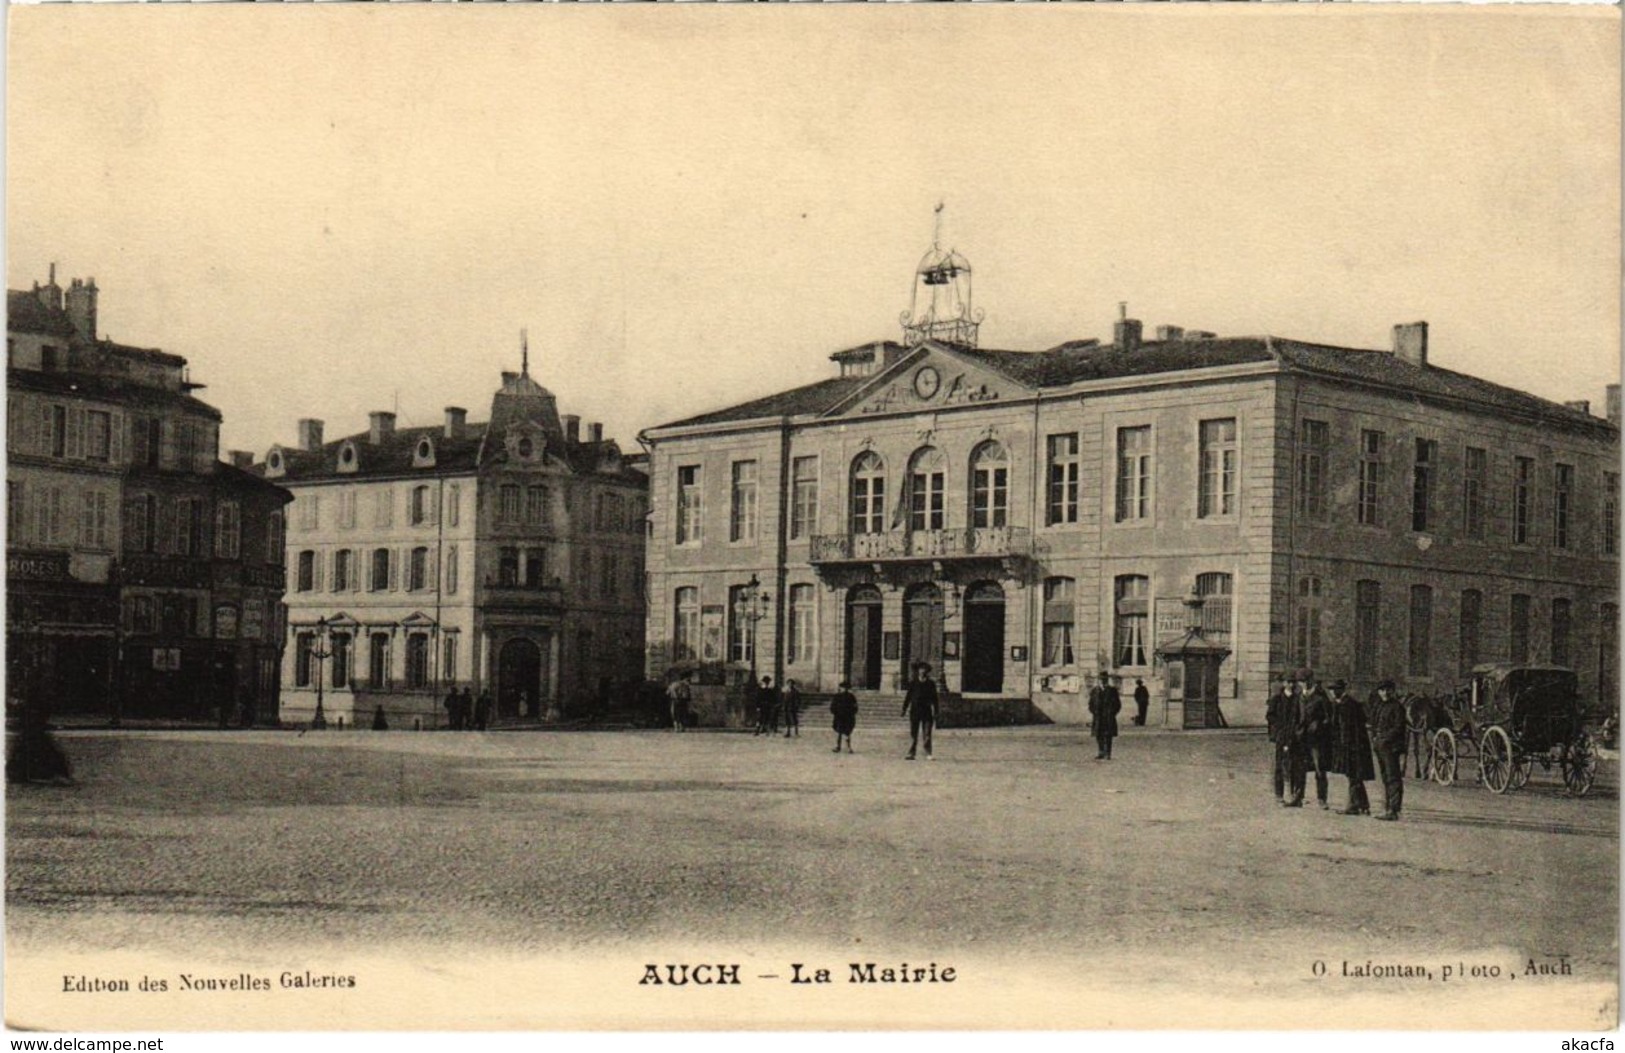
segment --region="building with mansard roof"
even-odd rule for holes
[[[53,714],[123,719],[274,721],[281,650],[282,509],[290,497],[278,487],[218,458],[219,411],[197,398],[183,357],[99,337],[95,279],[57,286],[54,266],[47,285],[8,291],[7,596],[8,700],[47,707]]]
[[[380,705],[392,726],[442,727],[448,717],[441,701],[452,688],[492,691],[496,720],[541,722],[589,715],[639,666],[643,632],[642,547],[647,481],[638,455],[627,455],[593,423],[582,435],[578,416],[559,414],[554,395],[529,376],[527,351],[520,372],[504,373],[485,422],[469,423],[465,409],[448,407],[440,426],[397,428],[394,412],[372,412],[368,431],[324,441],[322,420],[303,419],[295,447],[274,446],[257,470],[292,491],[287,547],[290,646],[282,671],[284,722],[314,721],[319,705],[326,722],[370,720]]]
[[[1618,689],[1619,386],[1609,386],[1606,420],[1581,403],[1555,403],[1429,362],[1427,323],[1396,325],[1388,349],[1342,348],[1271,336],[1233,337],[1163,325],[1152,339],[1122,310],[1109,339],[1078,340],[1040,351],[982,349],[965,258],[933,249],[917,271],[916,296],[901,338],[835,351],[836,376],[650,429],[649,672],[689,659],[795,679],[820,692],[849,680],[860,697],[896,700],[912,662],[927,661],[948,690],[947,721],[1085,720],[1088,679],[1103,671],[1146,682],[1160,705],[1170,686],[1156,647],[1183,636],[1192,593],[1206,637],[1230,649],[1221,671],[1221,710],[1232,723],[1262,723],[1270,672],[1306,665],[1364,691],[1390,676],[1408,690],[1443,691],[1480,661],[1548,662],[1575,668],[1589,697],[1612,698]],[[752,618],[751,596],[766,592],[767,610]]]

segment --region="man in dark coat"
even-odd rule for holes
[[[781,694],[778,688],[774,686],[772,677],[764,676],[761,680],[761,689],[758,696],[762,733],[775,737],[779,727],[779,713],[781,702]]]
[[[1121,709],[1121,700],[1119,691],[1111,682],[1107,674],[1102,674],[1099,690],[1091,693],[1091,722],[1099,749],[1096,759],[1111,760],[1112,741],[1118,733],[1117,716]]]
[[[901,713],[909,717],[911,732],[911,745],[905,759],[914,760],[923,730],[925,755],[928,760],[933,759],[932,746],[932,733],[939,706],[939,697],[936,685],[930,678],[931,667],[927,663],[919,662],[914,667],[915,679],[909,683]]]
[[[852,753],[851,736],[854,729],[858,710],[858,703],[851,691],[849,682],[843,680],[831,703],[833,726],[837,739],[833,752],[841,752],[842,739],[845,739],[847,753]]]
[[[1136,678],[1136,684],[1133,695],[1136,706],[1136,714],[1134,718],[1134,724],[1138,726],[1145,726],[1150,698],[1150,693],[1141,678]]]
[[[801,698],[799,690],[794,679],[786,679],[782,697],[782,708],[784,720],[785,737],[799,737],[799,715],[801,704]]]
[[[1403,777],[1407,730],[1407,722],[1403,704],[1399,701],[1393,680],[1385,680],[1380,684],[1369,702],[1371,729],[1370,737],[1384,786],[1385,809],[1375,818],[1392,821],[1399,818],[1403,794]]]
[[[1332,740],[1331,701],[1311,669],[1304,668],[1297,671],[1295,678],[1299,685],[1298,714],[1298,740],[1305,769],[1314,771],[1317,800],[1322,809],[1329,808],[1328,794],[1329,790],[1328,776]]]
[[[464,688],[464,704],[472,704],[473,722],[475,730],[483,731],[488,729],[492,706],[492,699],[488,690],[482,691],[480,695],[470,703],[469,699],[473,698],[471,688]]]
[[[1278,803],[1286,804],[1285,793],[1289,760],[1287,754],[1291,736],[1288,730],[1295,720],[1295,713],[1289,679],[1284,673],[1275,678],[1276,689],[1267,702],[1266,717],[1269,741],[1272,745],[1272,785]]]
[[[443,705],[447,713],[448,726],[450,730],[461,730],[461,701],[459,691],[454,687],[448,693],[444,701]]]
[[[1334,733],[1332,759],[1332,769],[1345,775],[1348,782],[1347,802],[1340,815],[1370,815],[1370,805],[1364,782],[1375,778],[1370,741],[1364,708],[1355,696],[1346,690],[1346,682],[1340,679],[1331,684],[1333,700],[1332,718]]]

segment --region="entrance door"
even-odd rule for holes
[[[905,679],[910,678],[912,670],[917,663],[924,662],[931,666],[933,680],[940,675],[942,667],[944,612],[942,592],[933,584],[914,585],[905,596],[905,618],[904,669]]]
[[[534,642],[526,639],[514,639],[507,642],[500,651],[498,669],[497,711],[502,718],[533,717],[538,714],[541,664],[540,650]]]
[[[976,585],[967,591],[964,602],[963,688],[966,692],[995,693],[1002,691],[1005,607],[1002,591],[998,585],[990,582]]]
[[[881,685],[882,635],[881,624],[882,601],[879,591],[871,586],[858,586],[848,595],[847,612],[846,666],[848,679],[855,690],[877,690]]]

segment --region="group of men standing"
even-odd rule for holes
[[[1321,808],[1328,809],[1328,774],[1341,772],[1348,780],[1347,800],[1339,815],[1372,815],[1364,783],[1381,775],[1384,791],[1384,809],[1375,818],[1392,821],[1399,818],[1403,794],[1403,767],[1407,725],[1404,709],[1391,680],[1382,681],[1364,705],[1348,689],[1344,680],[1334,680],[1327,690],[1309,668],[1299,668],[1289,677],[1282,675],[1268,703],[1266,717],[1273,750],[1272,786],[1279,804],[1286,807],[1302,807],[1306,793],[1308,772],[1314,771],[1317,800]]]
[[[448,715],[448,726],[450,730],[484,730],[488,727],[492,708],[492,700],[488,690],[482,691],[476,700],[470,688],[453,688],[443,703]]]

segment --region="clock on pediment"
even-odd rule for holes
[[[915,394],[923,400],[928,400],[936,395],[941,385],[941,375],[933,365],[923,365],[915,373],[913,379],[913,386]]]
[[[546,443],[544,433],[539,426],[529,423],[522,423],[510,427],[505,434],[505,447],[510,460],[528,463],[541,463]]]

